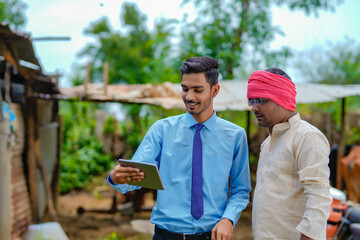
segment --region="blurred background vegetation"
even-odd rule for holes
[[[170,82],[177,83],[181,81],[178,69],[186,58],[194,56],[211,56],[220,62],[221,79],[246,79],[255,70],[276,66],[286,70],[290,63],[300,74],[303,82],[314,82],[330,84],[360,84],[360,43],[346,37],[342,42],[330,43],[326,46],[314,46],[312,49],[300,52],[287,47],[276,50],[270,49],[270,44],[277,35],[285,34],[279,27],[272,24],[271,6],[287,6],[290,11],[294,10],[301,11],[308,15],[318,16],[320,11],[333,11],[344,1],[334,0],[320,0],[316,1],[300,0],[229,0],[225,1],[215,0],[183,0],[182,5],[193,4],[197,12],[197,17],[190,22],[186,14],[182,20],[158,18],[151,30],[147,26],[147,16],[139,10],[135,3],[124,2],[119,13],[121,28],[115,30],[106,16],[88,24],[83,33],[94,40],[79,51],[77,63],[73,69],[72,86],[81,85],[85,77],[87,61],[91,63],[91,77],[95,82],[101,81],[104,61],[109,63],[109,84],[137,84]],[[109,105],[103,104],[72,102],[60,102],[60,111],[63,118],[63,138],[61,160],[61,192],[65,193],[75,188],[83,188],[94,174],[106,174],[119,157],[130,158],[151,125],[157,120],[165,117],[182,113],[180,110],[166,110],[151,106],[119,104],[115,106],[116,115],[108,114],[101,127],[102,136],[116,137],[122,144],[122,151],[114,152],[112,148],[105,150],[104,141],[96,134],[97,122],[96,112],[100,110],[109,112]],[[332,130],[339,132],[340,126],[341,100],[330,103],[299,105],[297,110],[308,119],[315,119],[315,115],[321,114],[328,116],[334,124]],[[0,21],[7,21],[13,30],[21,30],[27,20],[24,11],[26,4],[20,0],[1,0],[0,5]],[[218,113],[218,115],[245,128],[247,112],[227,111]],[[354,127],[346,129],[346,144],[360,144],[360,127],[356,123]],[[347,103],[350,112],[360,111],[360,97],[349,97]],[[258,138],[258,129],[254,118],[250,130],[253,140]],[[331,133],[320,127],[332,142],[336,143],[336,136],[332,138]],[[252,150],[250,161],[256,164],[258,154]]]

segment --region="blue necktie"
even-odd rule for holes
[[[191,199],[191,213],[194,218],[198,220],[202,216],[204,212],[203,207],[203,195],[202,172],[202,142],[200,132],[204,125],[199,123],[195,124],[196,132],[194,136],[193,144],[193,148],[192,171],[192,176]]]

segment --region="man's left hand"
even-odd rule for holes
[[[212,230],[212,233],[211,240],[230,240],[232,239],[234,227],[232,221],[228,219],[224,218],[218,222]]]

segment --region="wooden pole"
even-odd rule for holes
[[[346,99],[344,98],[342,98],[342,102],[341,121],[340,140],[338,147],[338,151],[336,169],[336,188],[342,190],[342,177],[341,162],[342,157],[343,159],[345,148],[345,125],[346,105]]]
[[[51,188],[52,188],[53,198],[55,209],[56,211],[58,206],[59,188],[60,171],[61,169],[60,165],[61,159],[62,139],[62,131],[63,121],[61,115],[58,114],[56,118],[56,122],[58,122],[57,137],[57,142],[58,140],[57,147],[57,161],[54,167],[52,183]]]
[[[103,77],[104,91],[104,95],[107,95],[107,91],[108,79],[108,69],[109,67],[108,62],[104,62],[103,69]]]
[[[5,100],[10,106],[11,101],[10,92],[11,87],[10,66],[11,66],[10,63],[7,62],[6,65],[6,69],[4,78],[5,90]]]
[[[36,124],[36,100],[31,97],[32,93],[32,89],[28,81],[26,84],[26,102],[25,111],[26,111],[24,119],[28,120],[26,121],[27,136],[27,157],[28,175],[28,179],[30,194],[31,205],[32,215],[32,220],[36,223],[40,222],[38,202],[38,186],[36,166],[35,146],[35,142],[36,134],[35,130]]]
[[[9,146],[10,140],[10,122],[7,120],[1,120],[0,123],[0,167],[1,171],[0,178],[0,231],[1,239],[6,240],[11,240],[11,164],[9,150],[10,144]],[[0,103],[1,105],[2,103],[1,98]]]
[[[57,209],[58,203],[59,190],[60,170],[60,164],[61,150],[62,144],[61,146],[62,140],[61,136],[62,130],[62,119],[60,114],[59,113],[59,101],[57,100],[53,100],[53,114],[52,121],[56,122],[59,124],[58,125],[56,133],[57,137],[56,154],[56,164],[55,162],[52,178],[50,182],[51,182],[52,201],[53,201],[55,210],[57,213],[58,207]],[[56,77],[56,87],[58,87],[58,77]]]
[[[87,95],[88,89],[88,84],[90,80],[91,68],[91,64],[90,61],[87,65],[86,71],[86,75],[84,81],[84,97],[88,96]]]

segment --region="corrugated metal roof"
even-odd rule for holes
[[[15,82],[19,82],[23,84],[26,82],[30,83],[32,87],[34,92],[39,93],[52,94],[59,93],[56,84],[51,81],[51,77],[43,73],[39,62],[35,54],[31,39],[29,34],[23,33],[12,32],[9,27],[4,21],[0,25],[0,54],[6,61],[13,65],[16,69],[12,70],[13,75],[11,78],[13,83]],[[0,75],[2,75],[6,68],[2,67],[0,70]]]
[[[71,88],[65,88],[59,89],[65,98],[78,98],[83,100],[107,102],[140,103],[161,106],[166,109],[177,108],[184,109],[184,105],[181,96],[181,88],[180,84],[164,83],[163,84],[125,85],[107,85],[107,94],[104,94],[104,87],[100,84],[89,84],[86,96],[84,96],[84,86],[79,86]],[[360,85],[332,85],[308,83],[296,83],[297,93],[297,103],[310,103],[329,102],[334,101],[339,98],[350,96],[360,95]],[[235,110],[241,111],[250,109],[247,103],[246,93],[247,91],[247,81],[237,80],[224,80],[219,82],[220,86],[220,91],[214,100],[214,108],[216,111]]]

